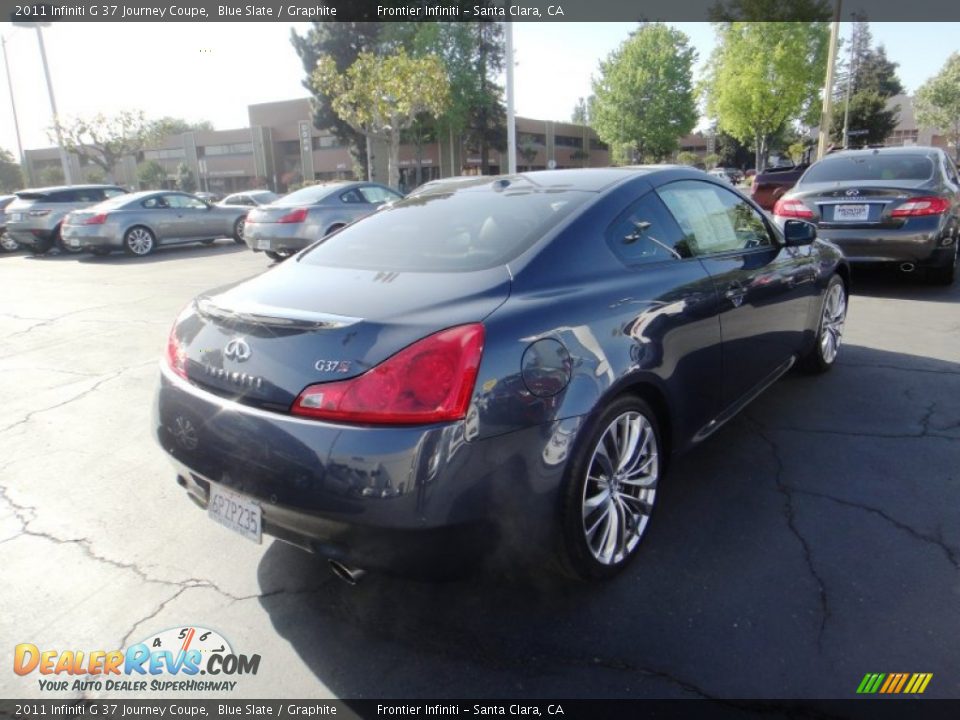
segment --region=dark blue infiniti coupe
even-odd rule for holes
[[[264,532],[326,556],[339,576],[354,582],[363,568],[397,569],[410,560],[475,546],[539,548],[558,558],[567,571],[583,578],[609,577],[629,562],[646,532],[669,457],[705,439],[795,364],[814,373],[830,369],[840,348],[849,291],[849,268],[837,247],[817,239],[815,226],[794,219],[779,230],[759,208],[729,186],[688,168],[661,166],[541,172],[441,183],[347,227],[261,275],[199,296],[180,314],[169,336],[154,415],[156,435],[176,467],[178,482],[212,519],[259,543]]]

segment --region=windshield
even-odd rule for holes
[[[344,186],[320,185],[315,185],[302,188],[286,195],[275,201],[273,205],[284,206],[307,205],[315,203],[329,195],[335,190]]]
[[[931,159],[923,155],[901,154],[872,154],[829,157],[811,166],[799,184],[844,181],[895,180],[926,180],[932,177],[934,167]]]
[[[525,188],[497,192],[491,189],[473,190],[423,195],[401,201],[390,209],[370,216],[344,229],[310,251],[301,261],[307,264],[373,270],[423,272],[462,272],[486,269],[509,262],[525,250],[594,195],[588,192],[567,190],[544,191]]]

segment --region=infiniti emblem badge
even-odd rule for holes
[[[844,193],[848,196],[854,196],[859,195],[859,190],[855,189],[849,189]]]
[[[251,355],[251,349],[247,342],[242,338],[234,338],[227,343],[224,350],[224,356],[229,359],[233,359],[239,362],[246,361]]]

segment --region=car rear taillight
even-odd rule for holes
[[[176,322],[169,334],[167,342],[165,359],[169,368],[177,375],[187,380],[186,363],[186,352],[176,336]]]
[[[477,323],[452,328],[436,333],[414,343],[358,377],[349,380],[312,385],[303,390],[290,409],[293,414],[319,419],[356,423],[387,425],[410,425],[459,420],[465,417],[472,395],[482,354],[485,335],[483,325]]]
[[[773,214],[782,217],[807,219],[815,217],[813,211],[806,206],[802,201],[794,199],[786,199],[780,198],[775,204]]]
[[[928,197],[916,197],[900,205],[891,212],[891,217],[909,217],[939,215],[949,210],[950,205],[946,199],[933,196]]]
[[[108,215],[104,213],[100,213],[87,218],[82,221],[82,224],[87,225],[100,225],[105,223],[108,217]]]
[[[302,222],[306,219],[307,213],[307,208],[298,208],[280,217],[277,221],[279,223],[297,223]]]

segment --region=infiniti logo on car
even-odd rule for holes
[[[234,338],[227,343],[224,350],[224,356],[229,359],[233,359],[239,362],[247,360],[251,355],[251,349],[247,342],[242,338]]]
[[[859,195],[859,190],[855,189],[849,189],[844,193],[848,196],[854,196]]]

